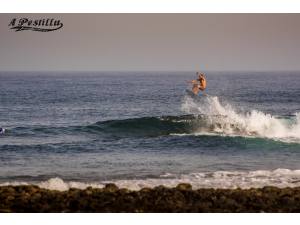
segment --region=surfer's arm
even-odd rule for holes
[[[191,80],[186,82],[193,84],[197,83],[197,81],[195,80]]]

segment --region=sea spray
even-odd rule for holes
[[[299,113],[295,113],[295,118],[280,118],[254,109],[249,112],[239,112],[231,105],[227,103],[226,104],[222,104],[217,96],[203,96],[200,100],[196,100],[188,96],[185,96],[181,107],[182,111],[196,115],[205,115],[205,127],[203,125],[196,130],[195,134],[201,134],[201,132],[226,135],[249,136],[269,138],[287,142],[300,142],[300,118]]]

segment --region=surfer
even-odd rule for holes
[[[198,95],[199,91],[204,91],[206,87],[206,80],[204,74],[202,73],[197,72],[196,74],[198,77],[198,79],[189,81],[193,86],[192,88],[192,92],[196,95]]]

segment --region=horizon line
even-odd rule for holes
[[[94,73],[103,72],[116,72],[120,73],[125,72],[123,73],[132,72],[173,72],[177,73],[182,72],[220,72],[218,73],[227,72],[300,72],[300,69],[290,70],[292,69],[286,70],[274,70],[270,69],[266,70],[267,69],[259,70],[258,69],[252,70],[209,70],[205,69],[203,70],[0,70],[1,74],[3,72],[21,72],[19,73],[25,72],[23,73],[32,72],[65,72],[69,73],[84,72],[90,72]]]

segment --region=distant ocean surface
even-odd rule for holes
[[[240,188],[261,187],[268,185],[283,187],[300,186],[300,72],[207,72],[207,88],[205,96],[200,94],[200,98],[192,98],[184,92],[188,87],[187,80],[195,79],[195,73],[190,72],[5,72],[0,72],[0,127],[5,128],[6,132],[0,136],[0,185],[34,184],[51,189],[65,190],[71,187],[84,188],[88,186],[101,187],[108,182],[115,182],[118,186],[133,189],[163,185],[172,187],[181,182],[191,183],[194,188]]]

